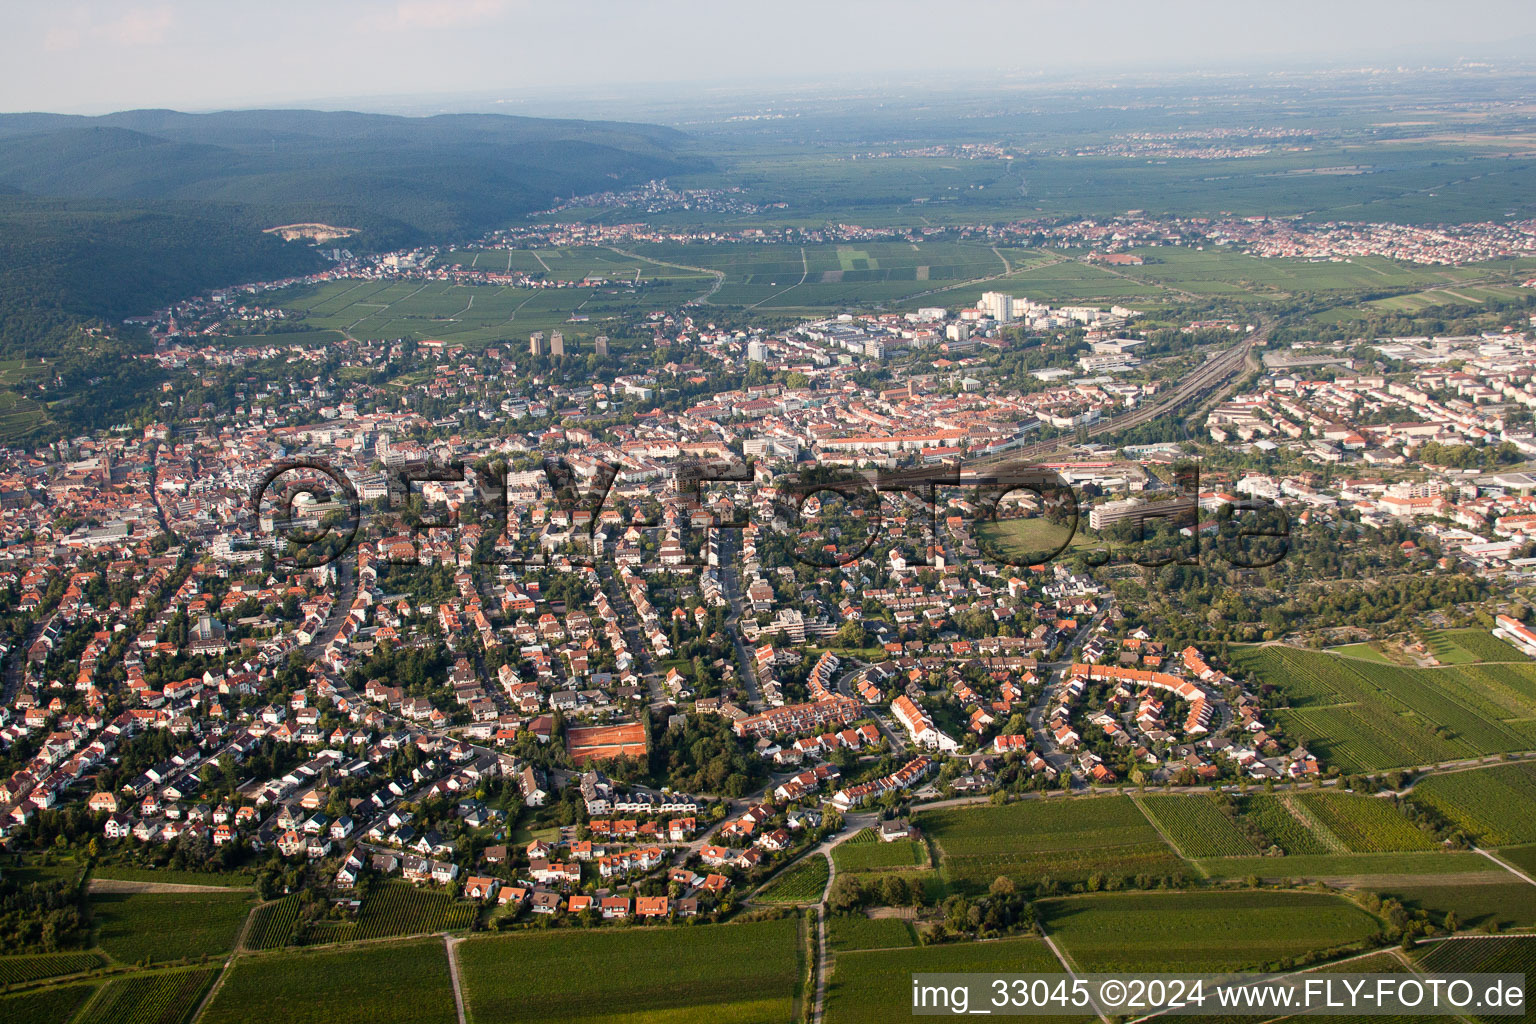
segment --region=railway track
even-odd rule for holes
[[[1236,378],[1242,371],[1249,353],[1264,341],[1273,324],[1266,322],[1246,339],[1203,363],[1170,393],[1157,401],[1090,425],[1086,431],[1089,438],[1107,435],[1149,422],[1196,401]],[[1076,438],[1057,438],[965,462],[965,468],[1039,458],[1069,447]]]

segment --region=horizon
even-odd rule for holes
[[[864,2],[826,10],[797,1],[769,22],[728,21],[695,0],[678,0],[641,10],[610,4],[597,20],[606,29],[583,40],[580,60],[567,56],[571,30],[557,14],[508,0],[444,3],[439,0],[403,0],[382,11],[353,2],[316,9],[284,0],[259,12],[215,12],[176,0],[114,8],[111,17],[92,16],[92,3],[19,12],[17,30],[1,48],[0,104],[5,110],[92,114],[138,109],[214,110],[349,105],[370,112],[397,112],[426,105],[500,102],[554,108],[585,102],[679,102],[695,91],[750,94],[903,82],[905,88],[972,87],[1022,81],[1071,83],[1084,77],[1250,75],[1305,68],[1307,73],[1435,67],[1487,61],[1528,63],[1529,44],[1536,35],[1536,10],[1509,0],[1488,0],[1451,12],[1435,3],[1392,4],[1373,0],[1341,9],[1313,0],[1279,11],[1247,7],[1213,11],[1197,0],[1159,6],[1155,13],[1117,1],[1078,39],[1076,12],[1055,2],[1002,6],[978,1],[951,5],[943,22],[923,25],[922,44],[914,48],[910,31],[923,6],[910,0],[881,7],[878,19]],[[372,55],[367,65],[335,58],[338,39]],[[983,23],[999,45],[977,46],[976,29]],[[892,52],[908,58],[900,73],[892,74]],[[647,38],[649,49],[636,50],[634,38]]]

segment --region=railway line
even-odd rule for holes
[[[1095,423],[1088,427],[1087,435],[1090,439],[1111,434],[1146,423],[1199,400],[1234,379],[1240,374],[1251,351],[1264,342],[1273,324],[1267,321],[1243,341],[1204,362],[1171,392],[1157,401]],[[1002,463],[1036,459],[1069,447],[1076,439],[1072,437],[1059,437],[965,462],[964,469]]]

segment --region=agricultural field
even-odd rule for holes
[[[1329,848],[1312,830],[1290,811],[1285,797],[1273,795],[1252,795],[1238,799],[1243,816],[1249,823],[1257,828],[1287,855],[1312,855],[1330,853]]]
[[[1264,879],[1324,879],[1332,881],[1366,879],[1376,876],[1417,877],[1483,875],[1508,878],[1502,868],[1478,854],[1468,851],[1437,851],[1433,852],[1374,854],[1324,854],[1212,859],[1198,862],[1203,872],[1211,879],[1241,879],[1254,876]]]
[[[1279,687],[1290,707],[1277,713],[1291,737],[1304,742],[1328,763],[1346,771],[1386,770],[1536,747],[1536,674],[1527,675],[1530,665],[1465,665],[1433,669],[1414,669],[1274,645],[1243,649],[1233,658],[1236,669]]]
[[[833,861],[838,871],[859,872],[913,868],[925,868],[931,865],[926,845],[918,841],[904,840],[893,842],[880,842],[871,830],[864,830],[870,832],[871,841],[861,842],[856,838],[838,845],[832,850]]]
[[[447,280],[336,280],[317,285],[296,286],[272,293],[274,301],[290,312],[305,314],[302,323],[311,331],[337,331],[355,338],[373,340],[440,340],[461,343],[471,350],[505,342],[526,353],[528,335],[533,331],[562,330],[566,339],[566,355],[585,357],[593,352],[591,338],[608,332],[610,322],[655,310],[674,307],[700,297],[714,283],[708,275],[681,275],[662,267],[654,276],[642,275],[638,284],[527,288],[505,285],[458,284]],[[577,312],[589,318],[586,322],[571,322]]]
[[[149,868],[115,865],[97,865],[91,872],[91,879],[240,888],[249,888],[255,883],[252,875]]]
[[[1448,664],[1447,659],[1440,656],[1440,645],[1446,645],[1463,653],[1470,661],[1483,662],[1526,662],[1530,660],[1515,647],[1482,629],[1439,630],[1431,635],[1430,645],[1438,660]]]
[[[561,1021],[573,1024],[643,1021],[661,1024],[740,1024],[797,1019],[806,969],[806,946],[799,917],[766,921],[657,931],[643,928],[547,932],[498,937],[470,937],[457,950],[469,1024],[509,1024],[520,1021]]]
[[[1421,884],[1406,886],[1380,886],[1381,895],[1398,899],[1411,910],[1425,910],[1437,924],[1447,912],[1454,910],[1464,928],[1479,928],[1495,923],[1500,929],[1536,927],[1536,887],[1507,873],[1489,876],[1487,883],[1471,884],[1463,879],[1446,885]]]
[[[240,891],[190,893],[97,893],[89,899],[100,947],[114,959],[123,963],[164,962],[229,952],[251,904],[248,894]]]
[[[96,991],[95,984],[80,984],[46,989],[0,998],[0,1019],[9,1024],[63,1024],[71,1019]]]
[[[1536,936],[1484,937],[1452,939],[1420,947],[1418,965],[1421,970],[1431,973],[1524,973],[1530,979],[1536,976]],[[1514,1020],[1511,1016],[1489,1016],[1470,1016],[1471,1020],[1493,1022]]]
[[[199,1024],[378,1024],[383,1021],[409,1021],[413,1024],[456,1024],[457,1019],[444,942],[439,938],[329,950],[236,958]]]
[[[1536,843],[1536,765],[1520,763],[1431,776],[1416,783],[1409,799],[1435,811],[1483,844],[1493,846]]]
[[[914,945],[914,936],[911,925],[905,920],[897,917],[869,918],[860,913],[831,915],[828,919],[828,939],[831,950],[838,951],[900,948]]]
[[[773,880],[753,899],[770,903],[787,903],[816,902],[820,900],[830,876],[830,869],[824,857],[818,854],[805,857]]]
[[[42,979],[94,970],[104,962],[98,954],[87,951],[8,956],[0,957],[0,986],[13,985]]]
[[[396,880],[375,886],[365,898],[355,921],[326,926],[309,941],[318,942],[350,941],[465,929],[473,922],[478,910],[477,905],[431,889],[418,888],[407,882]]]
[[[297,893],[260,906],[253,911],[251,922],[244,939],[245,948],[256,950],[274,949],[285,945],[292,936],[293,925],[298,920],[299,900]]]
[[[1312,792],[1295,794],[1290,799],[1313,819],[1349,853],[1379,853],[1436,849],[1440,845],[1401,815],[1390,801],[1356,794]]]
[[[1259,852],[1223,810],[1215,798],[1205,795],[1192,796],[1141,796],[1137,801],[1153,822],[1168,837],[1183,856],[1190,859],[1211,857],[1252,856]]]
[[[1315,893],[1221,891],[1192,893],[1120,893],[1077,896],[1039,902],[1047,930],[1078,966],[1087,971],[1142,970],[1198,971],[1264,967],[1306,953],[1350,945],[1377,934],[1380,922],[1342,897]]]
[[[186,1024],[220,972],[220,968],[213,968],[147,973],[109,980],[73,1024]]]
[[[1033,885],[1047,878],[1060,882],[1080,881],[1094,874],[1120,878],[1177,876],[1186,868],[1128,796],[1040,801],[1023,801],[999,807],[985,806],[951,808],[919,814],[916,822],[939,847],[941,876],[953,889],[982,892],[1001,874],[1022,884]]]
[[[1063,969],[1043,941],[1030,935],[989,942],[944,944],[904,949],[839,952],[827,987],[825,1024],[882,1024],[911,1017],[910,975],[914,973],[959,972],[1055,973]],[[1086,1022],[1098,1018],[1087,1016],[1031,1017],[1035,1021]]]

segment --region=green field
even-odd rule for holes
[[[98,865],[92,869],[91,877],[95,879],[241,888],[250,888],[254,883],[253,876],[246,874],[233,874],[150,868],[116,865]]]
[[[1536,765],[1522,763],[1493,766],[1488,768],[1431,776],[1417,783],[1410,797],[1412,801],[1433,809],[1481,843],[1492,846],[1536,843]]]
[[[872,918],[856,913],[832,915],[828,920],[828,941],[831,949],[840,952],[852,950],[882,949],[908,947],[914,944],[913,928],[903,919],[894,917]]]
[[[637,928],[535,933],[493,938],[474,936],[461,945],[458,952],[467,1013],[470,1024],[509,1024],[520,1021],[560,1021],[572,1024],[645,1021],[660,1024],[730,1024],[795,1020],[806,969],[806,947],[798,917],[761,922],[663,930]]]
[[[301,953],[289,953],[237,958],[199,1024],[376,1024],[407,1020],[415,1024],[456,1024],[457,1019],[444,942],[440,938]]]
[[[90,901],[100,947],[116,960],[127,963],[171,961],[229,952],[251,904],[248,893],[238,892],[94,894]]]
[[[824,857],[817,853],[803,858],[771,881],[754,899],[770,903],[784,903],[819,902],[830,875],[830,869]]]
[[[924,946],[913,948],[838,953],[827,991],[825,1024],[882,1024],[911,1017],[912,1004],[910,976],[914,973],[961,972],[1058,973],[1062,968],[1041,939],[1030,936],[1009,938],[996,941]],[[1097,1018],[1086,1016],[1030,1018],[1042,1021],[1085,1021]]]
[[[1019,566],[1043,563],[1059,553],[1097,545],[1099,541],[1088,530],[1086,517],[1079,521],[1075,528],[1037,516],[1025,518],[1009,518],[985,521],[976,525],[974,533],[978,547],[985,556],[1000,559],[1006,564]]]
[[[1048,931],[1079,966],[1088,971],[1141,970],[1203,971],[1259,967],[1306,953],[1354,944],[1379,932],[1379,922],[1357,906],[1337,896],[1311,893],[1218,891],[1187,893],[1121,893],[1071,897],[1039,903]]]
[[[1469,884],[1464,881],[1443,885],[1382,886],[1381,895],[1399,899],[1407,908],[1426,910],[1437,924],[1448,911],[1455,911],[1463,928],[1477,928],[1495,922],[1501,930],[1514,927],[1527,928],[1536,926],[1536,887],[1507,874],[1491,877],[1487,884]]]
[[[1327,648],[1327,652],[1383,664],[1394,664],[1386,656],[1371,643],[1362,642],[1343,645],[1337,647]]]
[[[1264,879],[1352,879],[1373,876],[1421,876],[1486,874],[1499,878],[1508,878],[1502,868],[1476,853],[1463,851],[1374,854],[1328,854],[1212,859],[1198,862],[1202,870],[1211,879],[1241,879],[1254,876]]]
[[[1207,795],[1189,796],[1149,796],[1136,799],[1150,818],[1173,843],[1182,855],[1188,858],[1251,856],[1259,852],[1224,811],[1216,799]]]
[[[1346,771],[1370,771],[1413,766],[1536,747],[1536,665],[1464,665],[1431,669],[1413,669],[1273,645],[1240,650],[1233,659],[1237,670],[1278,686],[1290,706],[1276,713],[1291,737],[1304,742],[1328,763]]]
[[[930,863],[927,847],[923,842],[905,840],[894,842],[881,842],[876,839],[872,842],[846,841],[833,848],[832,855],[837,871],[860,872],[912,868],[927,868]]]
[[[103,963],[101,956],[91,952],[64,952],[59,953],[7,956],[0,957],[0,985],[13,985],[31,981],[87,971],[95,969]]]
[[[96,991],[96,985],[82,984],[46,989],[0,998],[0,1019],[9,1024],[65,1024]]]
[[[1186,868],[1130,799],[1118,796],[1078,799],[1029,800],[1002,806],[955,807],[921,814],[916,822],[939,847],[941,872],[948,885],[964,891],[982,892],[1001,874],[1023,884],[1034,885],[1047,878],[1060,882],[1081,881],[1094,874],[1117,878],[1160,877],[1179,874]]]
[[[1431,645],[1440,661],[1446,661],[1439,656],[1439,645],[1444,644],[1462,652],[1472,661],[1485,662],[1526,662],[1530,660],[1516,648],[1483,629],[1442,630],[1431,635]]]
[[[109,980],[73,1024],[186,1024],[220,972],[219,967],[143,974]]]
[[[525,288],[509,285],[460,284],[443,280],[412,279],[389,281],[343,279],[314,286],[297,286],[273,292],[271,301],[292,312],[304,314],[303,324],[312,331],[338,331],[364,340],[435,339],[462,343],[471,349],[514,341],[516,351],[525,352],[531,331],[561,330],[566,336],[567,354],[591,354],[591,337],[605,333],[614,321],[677,306],[702,296],[715,282],[711,274],[663,266],[652,261],[621,256],[615,250],[594,248],[515,253],[516,268],[537,273],[549,280],[575,282],[591,275],[609,281],[582,286]],[[508,253],[494,253],[502,264],[491,269],[504,272]],[[578,312],[590,318],[585,324],[568,322]]]

